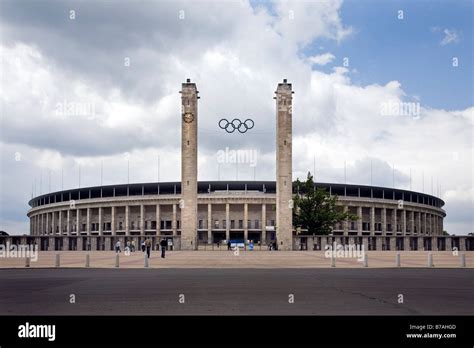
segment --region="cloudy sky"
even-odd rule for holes
[[[269,2],[257,1],[66,1],[0,1],[1,102],[1,168],[0,229],[15,234],[28,233],[27,202],[33,195],[79,186],[83,187],[100,185],[103,164],[103,184],[180,180],[180,84],[188,78],[197,83],[201,98],[199,104],[199,180],[275,180],[275,102],[273,98],[277,83],[285,78],[294,85],[294,117],[293,176],[302,178],[316,167],[316,181],[394,186],[438,195],[447,202],[445,226],[448,233],[463,234],[474,231],[473,207],[473,3],[469,1],[299,1]],[[217,152],[226,148],[257,152],[257,165],[218,163]],[[217,126],[220,118],[253,118],[256,126],[246,134],[227,134]]]

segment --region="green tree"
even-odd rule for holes
[[[307,229],[309,234],[327,235],[331,233],[335,224],[345,220],[354,221],[358,219],[356,215],[346,212],[341,211],[337,207],[336,203],[338,198],[337,195],[330,195],[324,188],[315,188],[313,177],[308,171],[307,181],[302,182],[298,179],[296,181],[298,192],[294,197],[293,222],[296,228],[300,228]]]

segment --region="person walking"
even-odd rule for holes
[[[145,243],[146,249],[147,257],[150,258],[150,252],[151,250],[152,242],[150,238],[148,238]]]
[[[136,241],[132,240],[131,245],[131,251],[134,252],[135,252],[135,242]]]
[[[227,242],[227,250],[231,250],[231,243],[229,239]]]
[[[160,243],[161,249],[161,257],[164,258],[165,258],[165,252],[167,247],[167,243],[166,239],[162,239]]]
[[[141,246],[142,252],[145,252],[146,246],[145,240],[142,240]]]
[[[120,240],[118,240],[115,245],[115,249],[116,253],[120,253],[121,251],[121,245]]]

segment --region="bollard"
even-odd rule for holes
[[[58,253],[56,254],[55,263],[55,267],[60,267],[60,254]]]
[[[115,267],[118,268],[119,268],[119,255],[120,254],[116,253],[115,263]]]
[[[397,251],[396,258],[396,267],[401,267],[400,257],[400,253],[398,252]]]
[[[147,253],[144,253],[144,267],[147,268],[149,267],[149,263]]]
[[[433,262],[433,256],[431,252],[429,253],[428,254],[428,267],[434,267]]]
[[[464,253],[460,255],[460,260],[461,262],[460,266],[464,268],[466,267],[466,260],[465,255]]]
[[[26,257],[25,262],[25,267],[30,267],[30,258],[28,257]]]
[[[368,267],[368,254],[366,253],[364,253],[364,257],[363,262],[364,267]]]
[[[87,252],[86,257],[85,266],[86,268],[90,267],[90,254],[88,253]]]
[[[331,256],[331,267],[336,267],[336,261],[334,256]]]

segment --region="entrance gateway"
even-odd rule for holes
[[[182,85],[181,94],[181,108],[182,112],[181,129],[181,199],[180,203],[181,211],[181,249],[186,250],[197,250],[198,231],[197,220],[198,213],[197,202],[197,185],[198,169],[197,165],[198,141],[197,135],[198,119],[198,100],[200,99],[196,84],[187,79]],[[275,228],[276,240],[279,250],[292,250],[292,211],[293,207],[292,192],[292,101],[293,95],[292,86],[285,78],[282,83],[278,84],[275,92],[276,108],[276,224]],[[219,239],[216,240],[229,240],[237,236],[245,241],[251,239],[242,232],[231,232],[227,226],[225,232],[216,232],[211,236]],[[225,225],[229,226],[229,220]]]

